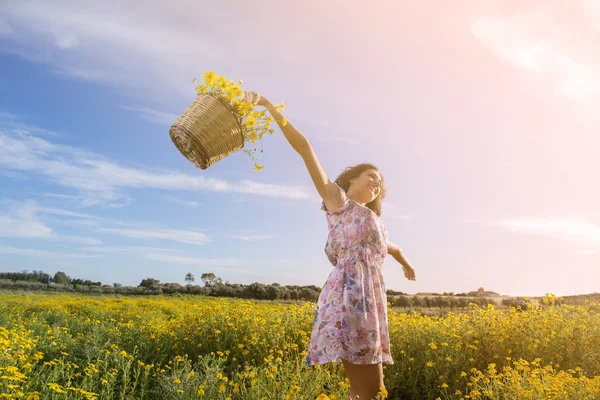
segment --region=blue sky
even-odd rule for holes
[[[600,10],[591,1],[575,1],[575,13],[563,14],[557,1],[513,7],[501,2],[460,1],[447,8],[425,4],[404,8],[392,1],[366,7],[358,2],[312,1],[293,4],[265,0],[257,3],[201,4],[194,2],[129,2],[125,9],[116,2],[23,1],[0,5],[0,270],[40,269],[51,273],[61,270],[74,277],[135,286],[145,277],[183,283],[186,273],[212,272],[234,283],[323,284],[331,268],[323,250],[328,231],[320,201],[303,163],[279,131],[264,139],[263,170],[255,174],[250,157],[237,152],[204,171],[196,168],[178,153],[168,134],[169,127],[195,96],[193,80],[209,69],[244,82],[244,87],[286,104],[286,116],[308,137],[332,181],[346,166],[369,161],[379,166],[389,186],[382,217],[392,241],[399,245],[417,270],[417,282],[405,281],[400,266],[390,256],[384,266],[387,288],[408,292],[490,290],[510,295],[577,294],[597,291],[600,238],[600,190],[595,183],[599,167],[598,106],[600,95],[600,59],[591,40],[600,31]]]

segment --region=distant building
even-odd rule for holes
[[[477,296],[484,297],[500,297],[501,295],[499,293],[491,291],[487,291],[482,287],[481,287],[477,290],[476,294]]]

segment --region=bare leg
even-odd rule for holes
[[[342,360],[345,370],[350,382],[350,399],[354,400],[358,395],[360,400],[370,400],[375,399],[380,387],[383,386],[383,371],[382,364],[362,365],[356,364],[352,364],[346,360]]]

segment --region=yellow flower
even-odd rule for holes
[[[245,123],[245,127],[248,129],[252,129],[256,123],[256,120],[254,116],[250,116],[246,119]]]
[[[434,363],[432,361],[428,361],[426,365],[428,366],[426,367],[433,367]]]
[[[226,88],[228,83],[227,79],[223,76],[218,76],[217,81],[217,87],[224,88]]]
[[[26,400],[39,400],[39,392],[35,391],[37,392],[32,392],[28,393]]]
[[[217,77],[215,73],[212,71],[206,71],[203,77],[205,84],[208,86],[213,86]]]
[[[55,383],[49,383],[47,384],[49,388],[49,389],[58,393],[62,393],[64,392],[59,384]]]
[[[235,97],[240,96],[243,94],[241,87],[236,84],[232,82],[230,85],[229,90],[230,95]]]
[[[221,384],[219,389],[219,393],[225,393],[226,390],[225,385]]]
[[[259,172],[262,168],[263,170],[263,165],[259,164],[258,163],[255,167],[255,172]]]
[[[328,396],[324,394],[320,394],[316,399],[317,400],[330,400],[329,396]]]
[[[379,387],[379,393],[378,391],[377,398],[380,399],[384,399],[388,397],[389,395],[384,385]]]

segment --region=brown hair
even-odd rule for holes
[[[369,203],[364,205],[369,208],[379,216],[381,215],[382,202],[385,196],[387,190],[383,176],[377,167],[369,163],[363,163],[354,166],[348,167],[336,178],[335,183],[341,187],[346,193],[349,189],[350,185],[350,180],[360,176],[365,171],[369,169],[373,169],[379,172],[381,177],[381,186],[380,193],[377,198]]]

